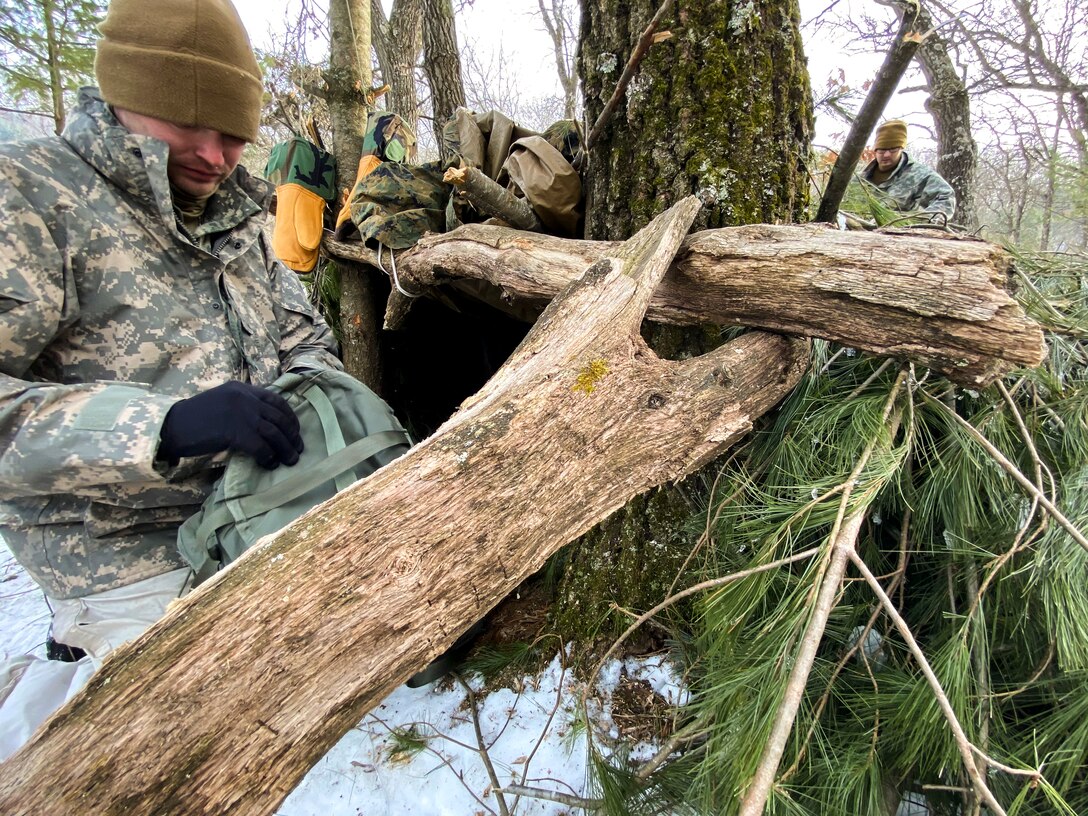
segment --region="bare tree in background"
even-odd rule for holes
[[[263,73],[263,81],[266,95],[257,142],[247,148],[245,158],[247,165],[259,173],[272,147],[292,135],[305,135],[307,119],[313,119],[322,138],[331,134],[328,99],[328,92],[323,83],[320,66],[311,62],[306,45],[312,41],[327,41],[329,37],[328,9],[317,7],[313,0],[303,0],[298,10],[284,20],[284,30],[271,34],[270,49],[257,49],[257,57]]]
[[[1061,127],[1046,108],[1040,110],[1022,101],[1010,99],[997,108],[998,113],[980,123],[981,136],[987,146],[980,151],[977,184],[980,221],[990,228],[991,233],[1007,237],[1013,244],[1034,250],[1084,250],[1086,243],[1086,219],[1084,193],[1088,179],[1074,157],[1062,156]]]
[[[945,0],[930,0],[948,21],[948,43],[958,54],[962,63],[970,67],[969,81],[971,92],[976,95],[991,92],[1036,95],[1058,100],[1061,119],[1083,162],[1088,162],[1088,6],[1080,0],[994,0],[960,7]]]
[[[501,46],[490,51],[481,48],[474,42],[468,42],[461,52],[465,91],[468,107],[480,112],[499,110],[520,124],[531,129],[542,130],[555,121],[564,118],[564,99],[558,96],[529,97],[525,92],[519,79],[512,66],[512,56]]]
[[[1016,200],[1021,202],[1013,234],[1044,251],[1053,248],[1084,248],[1088,225],[1076,192],[1088,175],[1088,6],[1078,0],[1005,0],[959,7],[944,0],[929,0],[947,19],[947,39],[966,75],[968,91],[992,109],[997,98],[1004,99],[1003,109],[1012,114],[1010,126],[1003,127],[995,153],[1012,152],[1011,166],[1019,169],[1022,181]]]
[[[400,116],[414,133],[418,133],[419,115],[419,99],[415,70],[422,47],[423,7],[421,0],[394,0],[388,19],[379,0],[371,0],[372,39],[383,81],[391,87],[386,100],[386,108]],[[415,146],[410,151],[410,160],[415,160]]]
[[[575,119],[578,97],[578,79],[575,61],[578,39],[579,9],[578,0],[538,0],[540,15],[546,30],[552,42],[557,72],[563,92],[564,111],[563,119]]]
[[[466,105],[466,97],[457,42],[455,19],[451,0],[423,0],[423,33],[424,69],[431,92],[431,104],[435,137],[441,158],[446,158],[442,135],[443,126],[457,108]]]
[[[947,43],[935,26],[933,17],[923,1],[919,6],[916,20],[920,30],[930,32],[920,46],[916,56],[926,81],[928,96],[926,107],[933,117],[936,131],[937,149],[936,170],[953,188],[956,194],[956,209],[952,221],[972,228],[977,222],[974,183],[977,159],[977,146],[972,133],[972,120],[969,95],[963,78],[957,70],[949,52]],[[906,5],[903,0],[895,0],[898,12],[901,16]]]
[[[477,41],[468,41],[461,50],[461,58],[466,96],[468,106],[478,111],[499,110],[513,116],[520,107],[523,94],[516,77],[509,66],[509,55],[502,44],[486,53]]]
[[[956,213],[960,223],[973,223],[969,209],[973,204],[981,223],[1011,238],[1021,238],[1038,249],[1083,247],[1086,228],[1084,209],[1078,202],[1088,174],[1088,4],[1075,0],[923,0],[933,31],[921,50],[919,59],[938,144],[937,170],[951,182],[965,207]],[[847,50],[868,51],[890,37],[894,22],[865,12],[846,15],[830,7],[809,26],[839,28],[854,36]],[[976,181],[974,193],[964,177],[971,136],[983,143],[984,185]],[[994,200],[999,187],[1011,193],[1012,198]],[[996,187],[996,174],[1007,171],[1013,174]]]

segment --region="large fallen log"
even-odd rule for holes
[[[82,691],[52,718],[0,771],[0,814],[271,814],[312,765],[377,702],[446,647],[558,549],[645,489],[681,477],[724,450],[795,385],[809,359],[805,341],[752,332],[706,356],[678,363],[657,359],[640,338],[639,327],[649,300],[699,207],[689,198],[594,264],[552,303],[503,369],[436,434],[399,459],[267,539],[168,612],[145,636],[115,653]]]
[[[842,231],[819,224],[784,226],[759,225],[703,231],[687,238],[648,308],[649,319],[681,324],[740,325],[829,340],[876,354],[908,359],[939,370],[957,383],[983,385],[1015,368],[1037,366],[1046,354],[1042,332],[1005,290],[1011,259],[1002,249],[986,241],[938,233]],[[495,295],[490,302],[544,305],[593,261],[615,248],[607,242],[575,241],[491,226],[471,225],[443,235],[428,236],[397,262],[401,285],[414,292],[465,279],[487,282]],[[386,328],[395,328],[408,300],[393,297],[386,315]],[[332,251],[350,256],[358,250],[338,243]]]

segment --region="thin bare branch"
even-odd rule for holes
[[[603,805],[603,800],[595,799],[587,799],[553,791],[521,785],[511,785],[502,789],[501,793],[508,793],[520,797],[524,797],[559,803],[571,807],[584,809],[588,812],[594,812]],[[496,793],[501,792],[496,789]]]
[[[672,0],[664,0],[639,38],[626,64],[615,89],[586,138],[584,146],[575,162],[575,167],[580,167],[584,158],[598,141],[605,127],[617,108],[637,70],[653,42],[656,29],[661,20],[672,5]]]
[[[502,788],[487,750],[480,726],[478,709],[475,694],[470,685],[456,671],[451,674],[465,691],[479,748],[479,754],[483,762],[492,786],[492,790],[495,796],[501,816],[511,816],[502,792]]]
[[[741,803],[740,816],[760,816],[768,799],[811,672],[826,625],[841,590],[848,559],[855,549],[858,533],[867,513],[865,509],[859,509],[847,518],[847,510],[854,485],[875,451],[881,437],[876,435],[869,442],[843,485],[838,514],[829,537],[827,564],[819,581],[819,588],[801,644],[793,658],[794,663],[771,730],[758,766]],[[893,417],[892,412],[908,374],[907,370],[901,370],[887,398],[883,412],[883,424],[892,429],[892,437],[898,427],[901,410]]]
[[[978,794],[997,816],[1005,816],[1006,812],[989,789],[981,772],[974,760],[975,749],[968,739],[939,681],[906,622],[899,613],[879,582],[868,568],[863,559],[855,552],[850,552],[850,559],[880,600],[887,614],[896,626],[925,676],[952,731],[966,769]]]
[[[1063,529],[1083,548],[1088,552],[1088,538],[1010,461],[977,429],[937,399],[922,391],[923,396],[932,404],[937,406],[950,417],[973,439],[990,454],[1005,471],[1039,502]]]

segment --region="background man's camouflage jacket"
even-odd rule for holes
[[[955,193],[947,181],[931,168],[910,158],[904,151],[898,165],[889,178],[878,184],[872,182],[871,178],[877,166],[875,160],[870,162],[862,172],[862,178],[874,186],[892,200],[895,209],[905,212],[920,210],[943,213],[950,219],[954,214],[956,202]]]
[[[176,221],[167,174],[167,144],[127,132],[92,89],[85,89],[62,137],[0,145],[0,531],[19,561],[52,598],[69,598],[99,592],[184,566],[175,546],[177,526],[199,506],[219,472],[222,456],[184,459],[173,469],[155,460],[162,421],[174,402],[232,379],[267,385],[286,370],[340,367],[329,328],[313,311],[298,280],[273,257],[262,233],[271,186],[238,168],[208,203],[205,221],[189,240]]]

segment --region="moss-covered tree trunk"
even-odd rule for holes
[[[586,238],[623,240],[685,195],[697,194],[705,203],[693,229],[765,222],[799,221],[807,203],[807,174],[803,165],[809,148],[812,120],[808,74],[802,50],[797,0],[731,0],[727,2],[677,0],[659,28],[672,34],[653,46],[591,154],[584,179],[587,196]],[[661,601],[697,539],[687,525],[693,510],[692,493],[683,487],[667,487],[639,497],[572,546],[562,578],[554,622],[564,636],[583,639],[612,634],[628,621],[612,611],[613,605],[642,611]],[[657,0],[583,0],[579,69],[583,84],[587,121],[593,123],[609,99],[637,40],[658,7]],[[717,327],[689,330],[646,327],[651,343],[660,354],[675,357],[699,353],[720,341]],[[697,475],[688,485],[694,491],[704,480]]]

